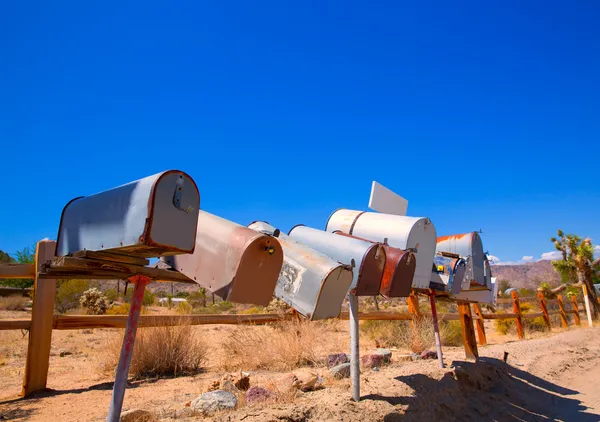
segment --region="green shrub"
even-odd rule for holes
[[[114,302],[119,296],[116,290],[117,289],[109,288],[104,293],[104,295],[109,302]]]
[[[440,334],[442,345],[447,346],[462,346],[463,344],[462,327],[459,321],[440,321],[439,326]]]
[[[176,312],[180,314],[191,314],[193,309],[191,305],[187,302],[179,302],[176,309]]]
[[[201,288],[200,290],[190,293],[187,298],[188,302],[190,303],[193,308],[204,307],[206,307],[207,303],[206,302],[206,293],[205,289]]]
[[[175,297],[178,298],[185,298],[189,297],[190,293],[185,291],[181,291],[181,292],[176,293]]]
[[[144,291],[144,295],[142,303],[145,306],[149,306],[153,305],[156,299],[156,295],[151,292],[151,291],[147,289]],[[130,289],[128,289],[124,298],[126,302],[130,303],[133,294],[134,288]]]
[[[89,290],[89,282],[86,280],[76,280],[64,280],[60,281],[56,294],[55,301],[55,308],[60,313],[65,313],[71,309],[77,308],[80,304],[80,299],[84,291]]]
[[[101,291],[96,288],[92,288],[83,292],[80,298],[80,305],[86,309],[88,314],[96,315],[100,315],[105,313],[107,309],[108,305],[106,298]]]

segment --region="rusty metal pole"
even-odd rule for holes
[[[430,290],[429,296],[430,300],[432,317],[434,333],[439,367],[443,369],[444,367],[442,348],[439,330],[437,313],[435,297],[435,294],[433,290]]]
[[[140,315],[146,285],[151,282],[150,278],[143,276],[133,276],[127,280],[135,284],[134,290],[132,295],[130,309],[127,321],[125,333],[116,374],[109,411],[107,418],[107,422],[119,422],[125,393],[127,379],[131,360],[133,353],[139,315]]]
[[[359,344],[359,329],[358,306],[358,297],[351,292],[348,296],[349,302],[349,317],[350,325],[351,347],[351,371],[352,393],[354,401],[357,402],[360,400],[360,367]]]

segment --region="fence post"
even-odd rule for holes
[[[412,324],[414,328],[415,325],[415,320],[419,320],[422,317],[420,312],[419,305],[419,300],[417,295],[413,292],[411,292],[410,296],[407,298],[408,310],[411,315],[413,315],[413,319]]]
[[[478,303],[473,303],[473,309],[475,313],[478,318],[476,321],[477,332],[477,336],[479,345],[483,346],[487,344],[487,341],[485,331],[484,323],[483,314],[480,307]]]
[[[565,310],[564,303],[562,296],[563,295],[557,295],[561,319],[561,323],[564,328],[568,328],[569,324],[568,323],[568,318]]]
[[[459,317],[462,328],[463,340],[466,358],[468,359],[477,361],[479,356],[477,346],[470,305],[468,302],[458,302]]]
[[[542,291],[541,293],[541,291],[537,293],[538,298],[538,302],[541,310],[542,311],[544,320],[549,330],[551,330],[551,323],[549,315],[546,304],[545,298]]]
[[[593,327],[593,320],[587,291],[587,287],[584,283],[582,286],[583,292],[584,301],[589,327]]]
[[[513,300],[513,312],[517,315],[516,320],[516,324],[517,334],[519,339],[524,339],[524,331],[522,321],[522,313],[520,307],[518,294],[516,291],[512,291],[511,296]]]
[[[581,323],[578,306],[576,296],[572,295],[571,298],[572,308],[575,312],[573,313],[576,325],[580,326],[582,324]]]
[[[32,392],[43,391],[46,387],[49,364],[53,322],[54,305],[56,292],[56,279],[39,279],[38,275],[42,268],[42,265],[54,258],[56,249],[56,241],[39,241],[36,246],[35,261],[35,273],[31,322],[29,333],[28,345],[21,397],[28,397]]]

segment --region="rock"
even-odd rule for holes
[[[378,348],[373,354],[382,355],[384,359],[384,363],[388,364],[391,360],[392,354],[391,350],[383,348]]]
[[[337,353],[335,354],[329,354],[326,358],[326,364],[327,368],[331,368],[336,366],[342,364],[350,362],[350,361],[346,353]]]
[[[252,387],[247,390],[246,395],[246,400],[248,404],[266,401],[275,398],[275,394],[269,390],[259,387]]]
[[[297,384],[297,388],[304,392],[313,390],[318,380],[318,376],[311,372],[307,371],[303,371],[294,374],[298,382]]]
[[[336,366],[330,369],[329,371],[332,376],[337,379],[347,378],[350,377],[350,373],[351,371],[350,367],[350,363],[343,363],[341,364]]]
[[[235,409],[237,405],[237,398],[233,393],[221,390],[216,390],[205,393],[201,395],[191,402],[190,408],[205,415],[210,414],[218,410],[229,409]]]
[[[157,421],[156,417],[150,412],[145,410],[139,409],[133,409],[121,413],[120,422],[150,422]]]
[[[182,409],[176,410],[174,415],[176,420],[178,419],[189,418],[200,414],[189,407],[186,407]]]
[[[368,354],[370,355],[365,355],[361,357],[361,361],[363,365],[370,368],[382,366],[384,363],[384,356],[380,354]]]
[[[243,391],[247,391],[250,387],[250,380],[249,376],[241,372],[238,378],[234,383],[235,387],[239,390]]]
[[[207,391],[212,391],[219,390],[220,388],[220,381],[213,381],[211,385],[207,388]]]
[[[59,356],[62,357],[72,355],[73,353],[67,350],[60,350],[59,352]]]
[[[421,359],[421,355],[416,353],[412,353],[411,352],[410,357],[412,361],[416,361]]]
[[[437,359],[437,353],[433,351],[425,350],[427,351],[423,351],[420,356],[421,359]]]
[[[280,385],[282,390],[298,389],[297,388],[299,384],[298,378],[292,373],[289,373],[284,375],[278,381]]]
[[[379,368],[378,367],[373,367],[372,369],[374,372],[378,372],[379,370]]]

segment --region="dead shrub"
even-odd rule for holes
[[[319,345],[332,329],[333,325],[320,321],[295,320],[291,321],[285,321],[265,326],[238,326],[224,341],[222,346],[226,355],[222,365],[225,370],[254,370],[261,369],[288,370],[299,367],[315,365],[319,360],[320,354]]]
[[[25,309],[29,302],[29,298],[18,295],[12,295],[14,296],[0,297],[0,310],[19,311],[25,310]]]
[[[162,376],[177,376],[198,373],[206,362],[207,347],[200,337],[194,333],[190,324],[173,326],[138,328],[129,373],[133,378],[138,378]],[[105,372],[113,373],[118,364],[124,332],[120,330],[120,335],[111,337],[107,340],[107,349],[101,361],[101,369]]]

